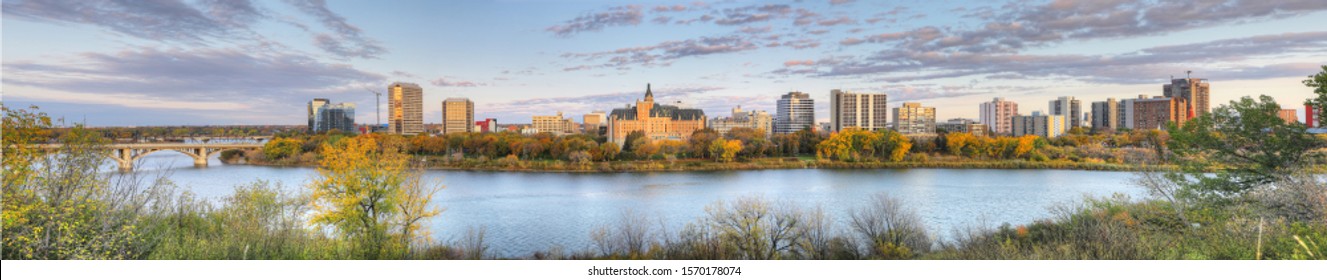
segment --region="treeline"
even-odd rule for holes
[[[808,130],[769,136],[760,129],[738,128],[721,135],[711,129],[696,130],[687,140],[648,140],[640,131],[629,134],[622,145],[609,142],[604,137],[584,134],[556,135],[549,133],[526,135],[510,132],[486,133],[455,133],[437,136],[427,135],[408,136],[378,135],[385,138],[399,138],[407,144],[405,151],[426,158],[437,167],[499,169],[595,170],[612,171],[635,170],[669,170],[677,168],[679,160],[683,166],[704,166],[708,169],[725,169],[717,165],[697,163],[703,161],[724,163],[745,162],[749,165],[784,166],[782,159],[821,160],[802,164],[818,166],[840,166],[833,162],[862,163],[884,167],[891,163],[910,162],[922,167],[936,161],[975,166],[995,161],[1006,163],[999,166],[1026,166],[1007,162],[1018,161],[1047,162],[1028,166],[1085,166],[1093,164],[1134,165],[1166,165],[1166,131],[1129,131],[1101,134],[1082,134],[1083,130],[1052,139],[1036,137],[980,136],[964,133],[944,133],[929,137],[910,137],[888,130],[874,132],[850,129],[825,136]],[[223,153],[223,161],[232,162],[242,157],[249,162],[285,165],[311,165],[318,161],[317,146],[352,136],[352,134],[324,133],[310,135],[296,134],[270,140],[262,151],[246,153],[235,151]],[[666,161],[665,168],[652,168],[654,161]],[[632,166],[623,166],[617,162],[631,162]]]

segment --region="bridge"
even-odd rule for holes
[[[191,156],[194,160],[195,166],[204,167],[208,165],[208,157],[227,150],[258,150],[264,146],[260,143],[218,143],[214,144],[204,143],[143,143],[141,144],[110,144],[101,146],[101,148],[112,151],[109,155],[112,159],[116,160],[121,170],[132,170],[134,162],[146,155],[157,151],[172,150]],[[64,146],[60,144],[38,144],[31,147],[49,150],[58,150]]]

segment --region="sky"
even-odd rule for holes
[[[9,107],[37,106],[52,116],[96,126],[305,124],[307,102],[316,97],[357,104],[356,122],[375,123],[375,94],[396,81],[417,83],[424,88],[425,123],[440,123],[442,99],[465,96],[475,102],[475,119],[496,118],[499,123],[528,123],[532,114],[577,116],[594,111],[610,111],[642,98],[647,82],[660,102],[677,102],[705,110],[710,117],[727,116],[731,107],[772,112],[778,96],[794,90],[813,94],[819,121],[828,121],[828,94],[833,89],[887,94],[891,109],[910,101],[937,108],[938,119],[976,118],[979,104],[1000,96],[1019,103],[1022,114],[1046,110],[1048,101],[1060,96],[1073,96],[1087,103],[1162,93],[1161,85],[1192,71],[1192,77],[1210,79],[1213,106],[1244,96],[1270,95],[1286,108],[1298,108],[1313,93],[1299,82],[1327,64],[1327,0],[1087,1],[876,1],[828,0],[776,1],[466,1],[178,0],[3,0],[0,22],[0,99]]]

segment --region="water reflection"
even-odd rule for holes
[[[473,171],[427,171],[425,180],[439,180],[447,186],[434,200],[447,209],[434,220],[431,229],[437,241],[459,238],[469,226],[486,226],[494,253],[504,256],[525,256],[534,251],[559,246],[569,250],[588,249],[591,229],[615,221],[622,209],[630,208],[648,215],[674,231],[704,214],[704,207],[716,201],[752,195],[809,206],[821,205],[842,224],[850,209],[865,204],[871,193],[886,192],[903,199],[921,214],[932,233],[945,237],[954,229],[980,222],[997,225],[1001,223],[1024,223],[1049,217],[1048,206],[1082,200],[1084,195],[1099,196],[1122,193],[1134,196],[1143,194],[1142,189],[1129,186],[1130,173],[1062,170],[975,170],[951,169],[874,170],[838,170],[796,169],[788,170],[732,171],[671,173],[521,173]],[[212,156],[207,167],[193,167],[191,157],[176,153],[159,152],[146,156],[138,172],[156,173],[167,172],[173,181],[205,198],[218,198],[231,194],[235,186],[261,179],[281,184],[288,190],[299,191],[316,174],[313,168],[225,165]]]

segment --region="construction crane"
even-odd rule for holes
[[[381,112],[380,110],[381,104],[380,100],[382,93],[374,90],[368,87],[365,87],[366,90],[374,94],[375,94],[375,104],[376,108],[375,121],[375,129],[381,125],[381,118],[380,120]]]

